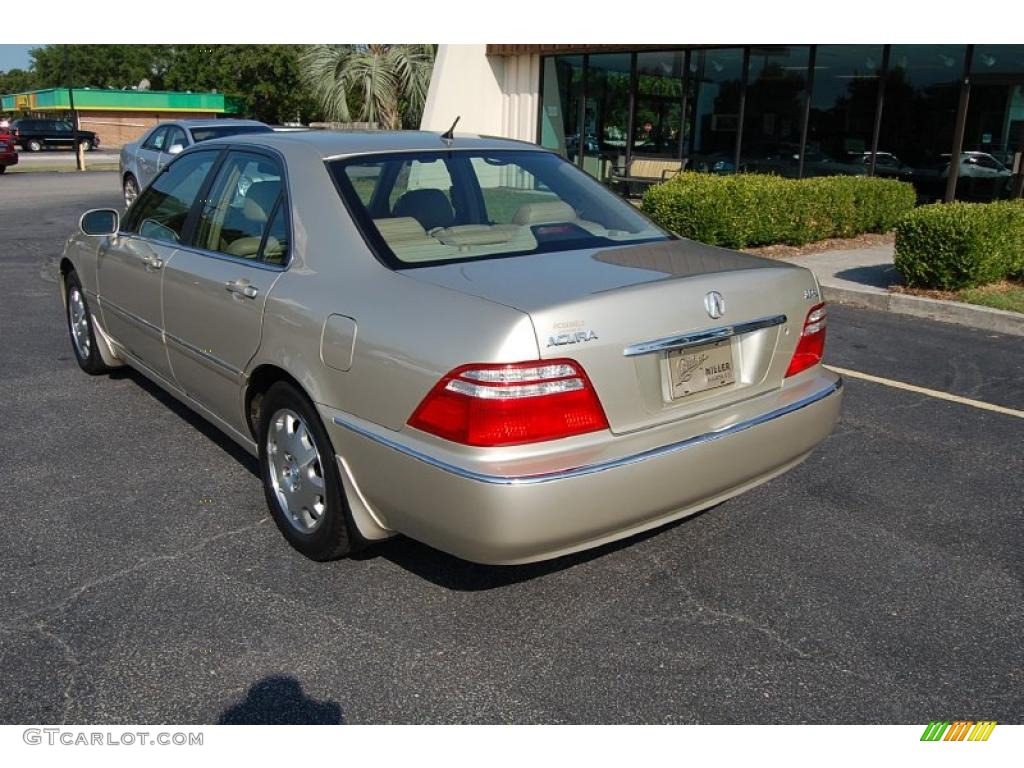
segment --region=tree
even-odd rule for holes
[[[34,73],[17,68],[4,72],[0,72],[0,94],[4,94],[15,93],[34,90],[38,87]]]
[[[418,127],[433,66],[434,50],[432,45],[392,45],[374,44],[352,45],[321,45],[308,46],[301,59],[303,77],[328,118],[348,123],[353,119],[381,124],[385,128]]]
[[[300,66],[301,47],[290,45],[184,45],[174,47],[172,61],[164,78],[166,87],[173,90],[215,90],[235,97],[240,104],[242,113],[250,117],[272,123],[281,123],[296,120],[307,121],[320,117],[316,101],[304,86]]]
[[[142,84],[152,90],[216,91],[233,98],[243,115],[273,123],[319,119],[320,111],[317,101],[303,80],[300,63],[301,46],[292,45],[49,45],[31,49],[32,69],[28,72],[13,70],[6,75],[0,73],[0,92],[5,93],[39,88],[66,87],[68,80],[65,53],[69,61],[74,86],[121,89],[137,87]]]
[[[38,88],[66,87],[68,80],[65,62],[65,54],[72,68],[74,87],[87,87],[122,89],[138,86],[143,80],[149,81],[149,88],[160,90],[164,87],[163,78],[174,55],[174,47],[165,45],[75,44],[71,45],[48,45],[31,49],[29,53]]]

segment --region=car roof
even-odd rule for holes
[[[260,145],[285,150],[302,145],[312,149],[325,159],[373,153],[443,150],[449,147],[438,132],[416,131],[340,131],[317,130],[313,131],[277,132],[238,135],[216,138],[202,143],[207,146],[217,143]],[[514,150],[542,150],[536,144],[497,137],[467,134],[455,134],[450,149]]]

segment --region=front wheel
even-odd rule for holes
[[[83,371],[91,375],[98,375],[111,370],[103,361],[99,352],[92,320],[84,292],[77,274],[73,271],[66,277],[66,310],[69,332],[76,360]]]
[[[331,443],[315,409],[307,398],[289,382],[277,382],[267,392],[260,406],[261,417],[258,432],[260,470],[267,502],[277,527],[294,548],[312,560],[323,561],[340,558],[354,550],[359,538],[352,523]]]
[[[39,141],[34,139],[27,142],[26,148],[31,152],[37,152],[41,151],[43,144]]]
[[[79,145],[82,150],[86,152],[92,151],[93,147],[93,142],[87,139],[80,142]]]

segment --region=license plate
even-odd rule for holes
[[[671,395],[674,400],[700,392],[729,385],[734,382],[734,369],[731,340],[724,340],[707,344],[668,352],[666,359],[670,376]]]

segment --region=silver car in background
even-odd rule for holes
[[[94,375],[127,363],[204,416],[258,458],[266,499],[278,528],[295,548],[316,561],[340,557],[364,543],[401,533],[471,561],[510,564],[545,559],[619,539],[705,509],[793,468],[830,434],[839,415],[842,381],[821,365],[827,316],[814,275],[804,268],[683,240],[661,229],[580,169],[541,147],[502,139],[414,132],[310,132],[237,136],[198,144],[178,155],[122,216],[110,209],[86,212],[59,265],[71,345],[81,368]]]
[[[136,142],[129,143],[123,146],[119,159],[120,178],[126,207],[132,204],[140,192],[181,151],[199,142],[231,135],[272,132],[271,127],[259,121],[236,119],[188,119],[163,122],[151,129]]]

